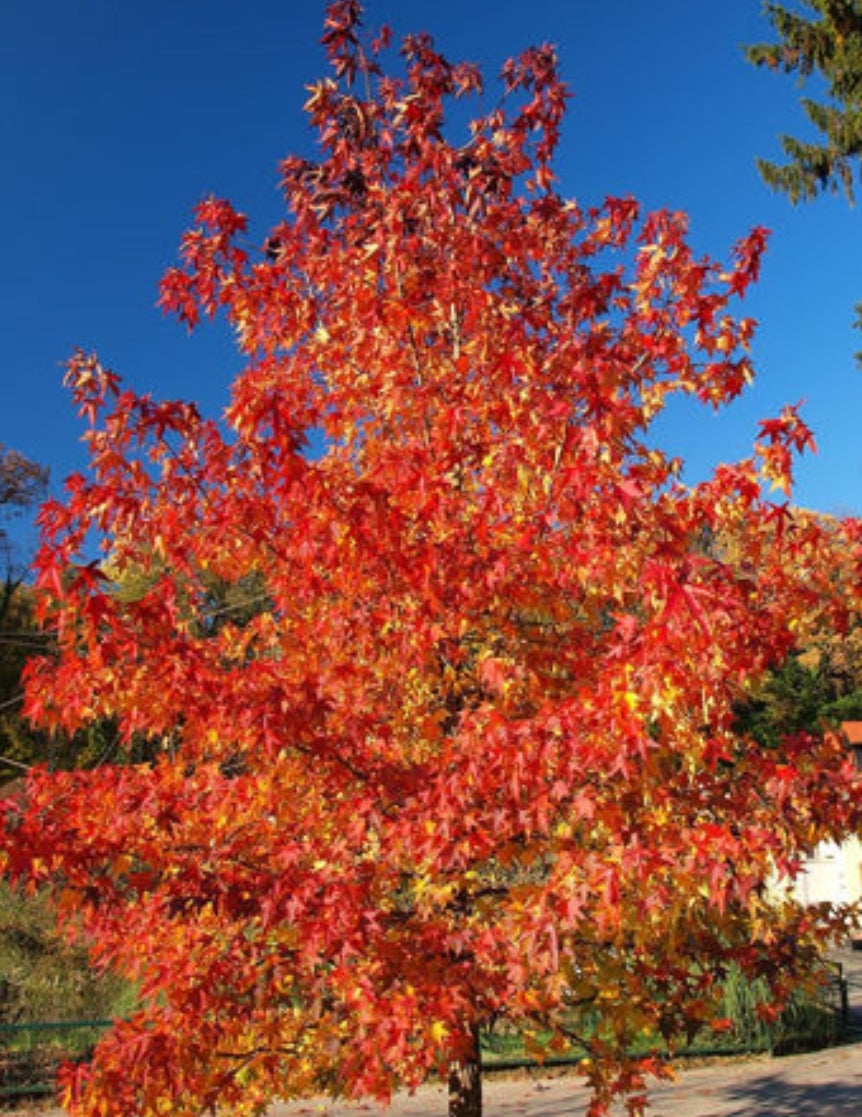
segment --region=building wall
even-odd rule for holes
[[[806,863],[805,869],[795,883],[794,894],[802,903],[811,904],[827,901],[834,903],[848,903],[862,900],[862,843],[856,837],[840,845],[830,842],[820,844]]]

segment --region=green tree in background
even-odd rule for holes
[[[818,101],[806,96],[801,101],[809,120],[820,137],[809,143],[786,134],[779,139],[787,160],[783,165],[759,158],[757,164],[764,181],[774,189],[785,193],[793,203],[812,200],[825,192],[845,194],[851,206],[855,203],[854,182],[862,173],[862,0],[801,0],[793,7],[769,1],[764,10],[779,38],[777,42],[747,46],[746,57],[755,65],[797,75],[801,84],[815,74],[825,85],[826,98]],[[856,304],[856,327],[862,329],[862,302]],[[857,362],[862,366],[862,351],[856,353]]]
[[[806,18],[782,4],[768,2],[765,11],[779,37],[779,42],[749,46],[746,51],[748,59],[756,65],[796,74],[802,82],[815,73],[826,83],[827,99],[822,102],[803,97],[802,103],[810,122],[821,136],[821,142],[805,142],[786,135],[781,137],[781,145],[788,159],[784,166],[758,159],[758,167],[768,185],[787,194],[793,202],[812,200],[825,191],[845,193],[849,201],[854,203],[854,171],[859,174],[859,158],[862,151],[862,0],[801,0],[796,8],[807,8],[820,18]]]
[[[0,783],[10,779],[35,758],[46,742],[35,738],[22,721],[19,714],[22,696],[21,676],[27,657],[45,651],[45,644],[37,629],[31,594],[23,583],[27,565],[15,543],[11,521],[32,511],[46,493],[48,473],[46,469],[16,451],[0,446],[0,564],[2,583],[0,590]]]
[[[51,637],[41,630],[36,620],[34,597],[29,585],[12,583],[5,598],[0,628],[0,785],[19,776],[32,765],[42,763],[52,770],[96,767],[105,763],[135,763],[152,759],[154,745],[139,737],[123,742],[111,719],[103,719],[72,734],[37,729],[22,714],[24,668],[29,658],[50,653],[53,646]],[[184,620],[199,638],[215,637],[227,623],[241,630],[268,602],[265,590],[255,573],[231,581],[203,572],[201,578],[205,592],[199,602],[182,602]],[[118,601],[128,603],[140,601],[151,587],[153,578],[141,571],[124,571],[112,585]]]
[[[43,762],[54,768],[95,764],[115,735],[105,723],[68,738],[34,729],[22,716],[22,673],[29,657],[45,653],[51,643],[37,625],[33,594],[26,582],[27,562],[13,525],[15,519],[30,514],[46,494],[48,471],[18,452],[0,446],[0,784],[9,784],[33,764]],[[56,930],[56,916],[42,891],[31,895],[14,894],[5,883],[0,886],[0,1023],[40,1020],[61,1020],[119,1015],[131,1005],[133,994],[124,982],[93,969],[85,944],[65,942]]]
[[[48,470],[17,451],[0,446],[0,785],[18,777],[32,765],[42,763],[53,769],[94,766],[108,759],[122,759],[115,729],[109,722],[102,722],[71,736],[37,730],[22,716],[23,672],[29,658],[50,652],[51,640],[40,628],[36,618],[33,594],[26,582],[28,561],[13,524],[16,519],[30,515],[47,494]]]
[[[0,622],[0,784],[18,776],[33,762],[44,757],[49,745],[48,735],[32,730],[20,715],[23,697],[22,673],[28,657],[46,651],[46,642],[36,626],[32,596],[27,586],[14,584],[7,579]]]
[[[844,634],[825,627],[812,637],[805,647],[792,654],[782,663],[774,668],[744,702],[737,707],[738,729],[767,746],[775,746],[784,734],[819,733],[826,726],[837,728],[843,721],[862,720],[862,629],[857,627]]]
[[[46,469],[17,452],[0,445],[0,560],[2,564],[3,588],[0,597],[0,625],[4,622],[14,590],[21,583],[27,565],[18,557],[9,527],[11,519],[33,509],[46,494],[48,474]]]

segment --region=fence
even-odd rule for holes
[[[112,1023],[106,1020],[79,1020],[66,1022],[48,1022],[0,1023],[0,1103],[19,1097],[51,1095],[53,1091],[56,1072],[63,1063],[87,1061],[98,1039]],[[689,1053],[699,1055],[725,1055],[757,1050],[779,1053],[828,1045],[839,1041],[846,1031],[849,1017],[847,984],[840,963],[830,963],[828,980],[818,998],[806,1001],[784,1017],[782,1026],[772,1032],[749,1032],[743,1027],[722,1047],[693,1045]],[[487,1036],[483,1041],[483,1063],[488,1070],[536,1066],[535,1060],[525,1055],[519,1040],[512,1046],[498,1043],[501,1037]],[[577,1062],[579,1056],[547,1059],[546,1066]]]
[[[0,1023],[0,1101],[22,1097],[51,1095],[55,1088],[54,1081],[57,1071],[63,1063],[86,1061],[99,1038],[112,1022],[104,1020],[81,1020],[64,1022],[44,1022]]]
[[[674,1057],[681,1059],[770,1053],[780,1055],[833,1046],[848,1039],[850,1019],[847,982],[840,962],[827,962],[822,982],[816,991],[794,995],[779,1018],[770,1024],[757,1012],[757,1006],[769,1001],[769,989],[765,982],[747,980],[736,974],[728,975],[722,1008],[729,1027],[718,1035],[707,1029],[693,1036],[687,1046],[675,1049]],[[483,1064],[488,1071],[534,1068],[536,1061],[525,1051],[522,1037],[515,1027],[482,1036]],[[668,1055],[667,1046],[659,1035],[643,1035],[632,1050],[632,1054]],[[543,1066],[566,1066],[578,1063],[588,1052],[582,1050],[544,1059]],[[590,1034],[590,1021],[580,1021],[582,1033]]]
[[[800,997],[790,1001],[770,1049],[779,1055],[823,1047],[838,1043],[848,1035],[850,1020],[848,983],[844,975],[843,965],[836,961],[826,961],[825,966],[825,979],[818,996]]]

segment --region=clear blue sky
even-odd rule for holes
[[[224,327],[205,327],[191,336],[155,308],[158,277],[171,262],[194,201],[211,192],[228,197],[251,218],[252,235],[261,240],[280,215],[276,163],[291,151],[309,152],[310,137],[302,110],[306,85],[325,72],[319,41],[324,0],[4,0],[0,6],[2,282],[2,394],[0,441],[50,466],[54,488],[84,461],[79,426],[61,387],[61,363],[76,346],[92,349],[139,390],[196,400],[208,414],[219,414],[238,363]],[[687,210],[697,250],[720,256],[755,223],[774,231],[761,283],[745,309],[761,322],[755,349],[758,383],[723,419],[696,407],[677,409],[662,425],[663,444],[688,460],[691,475],[747,453],[758,420],[803,397],[821,452],[802,464],[797,501],[827,511],[862,511],[862,381],[851,356],[862,340],[851,328],[853,303],[862,297],[860,216],[837,197],[795,209],[760,183],[754,164],[755,155],[777,155],[777,133],[805,129],[793,81],[753,70],[742,58],[741,44],[770,37],[757,0],[368,0],[367,23],[389,22],[396,33],[429,29],[449,56],[479,61],[494,76],[506,57],[535,42],[555,42],[574,96],[558,165],[563,193],[591,205],[609,194],[633,194],[648,206]]]

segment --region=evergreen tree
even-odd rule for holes
[[[800,0],[797,12],[780,3],[766,2],[765,11],[779,37],[779,42],[753,45],[746,49],[747,58],[756,65],[798,75],[801,83],[815,74],[826,84],[825,100],[801,99],[807,116],[820,136],[820,142],[806,142],[788,135],[781,136],[781,145],[788,160],[784,165],[760,159],[756,162],[766,184],[785,193],[793,203],[811,200],[823,192],[844,193],[850,204],[854,205],[854,171],[862,178],[862,0]],[[856,327],[862,330],[862,302],[856,304]],[[806,18],[800,10],[807,9],[819,18]],[[862,351],[856,353],[857,362],[862,366]]]
[[[822,101],[803,97],[802,103],[810,122],[821,136],[821,142],[805,142],[790,136],[781,136],[781,145],[789,160],[784,166],[758,159],[758,167],[768,185],[787,194],[793,203],[813,199],[825,191],[845,193],[850,203],[854,203],[854,168],[859,172],[859,158],[862,151],[862,0],[801,0],[802,6],[819,15],[816,19],[806,18],[781,4],[769,2],[764,9],[779,37],[779,42],[749,46],[746,51],[748,59],[756,65],[797,74],[802,82],[814,74],[820,75],[826,85],[827,99]]]

